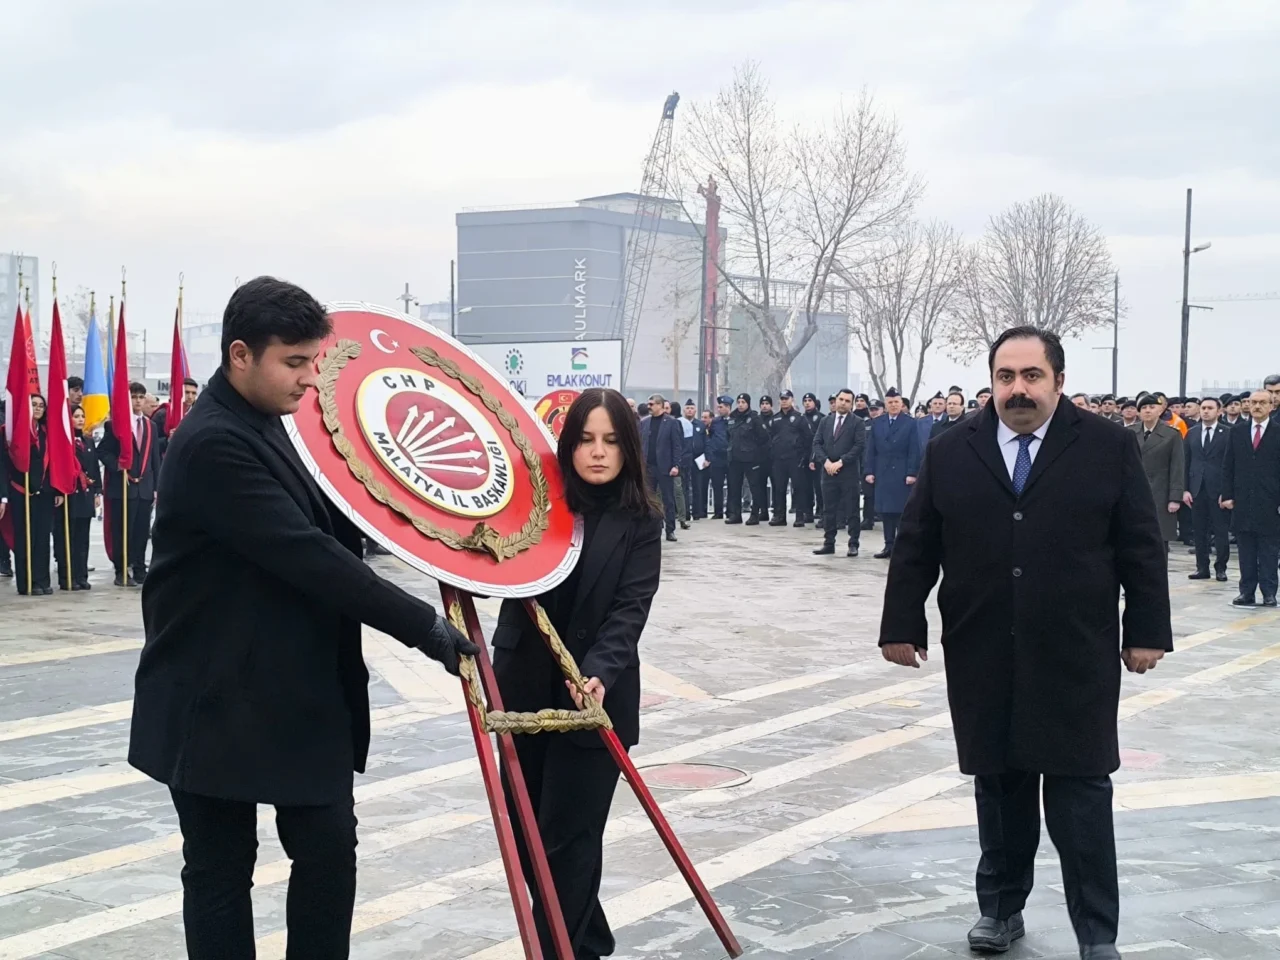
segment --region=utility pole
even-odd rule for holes
[[[456,311],[455,288],[455,260],[451,259],[450,264],[450,280],[449,284],[450,294],[450,304],[449,335],[456,338]]]
[[[1186,396],[1186,384],[1188,359],[1190,311],[1189,306],[1189,268],[1191,252],[1191,242],[1192,189],[1187,187],[1184,242],[1184,264],[1182,298],[1179,396]]]
[[[408,281],[404,287],[404,293],[397,298],[404,303],[404,313],[409,314],[411,305],[417,300],[410,293]]]
[[[1118,312],[1119,294],[1119,287],[1118,272],[1115,273],[1114,280],[1113,323],[1112,372],[1112,397],[1118,396],[1118,328],[1119,316]]]

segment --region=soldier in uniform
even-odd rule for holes
[[[729,415],[732,408],[733,398],[727,395],[722,395],[717,398],[717,414],[707,425],[706,455],[709,461],[709,467],[703,474],[708,475],[712,490],[712,496],[709,500],[704,497],[704,503],[713,503],[714,507],[713,519],[725,519],[725,490],[729,469],[729,432],[730,426]]]
[[[793,406],[793,393],[787,389],[780,394],[781,410],[770,419],[769,427],[770,437],[772,497],[773,517],[769,524],[773,526],[785,526],[787,522],[787,490],[790,485],[792,502],[797,516],[793,526],[801,527],[805,525],[805,507],[800,495],[802,467],[806,467],[812,456],[812,435],[803,414]]]
[[[736,407],[729,417],[728,513],[724,521],[729,524],[742,523],[742,497],[744,480],[750,487],[754,506],[745,525],[759,525],[762,512],[767,512],[763,476],[760,467],[761,456],[767,456],[769,436],[757,412],[751,408],[751,396],[742,392],[736,399]]]
[[[800,494],[804,522],[815,522],[816,526],[821,527],[823,523],[823,502],[820,479],[817,473],[818,468],[810,450],[801,473]],[[825,416],[820,409],[817,396],[810,392],[803,396],[804,416],[811,436],[816,436],[819,427]]]
[[[758,512],[762,521],[768,521],[770,514],[770,505],[772,501],[771,480],[771,467],[772,463],[770,434],[770,441],[761,455],[760,468],[761,485],[764,492],[764,498],[757,509],[753,502],[753,512]],[[767,433],[774,415],[772,396],[762,395],[759,401],[759,417]],[[754,498],[754,487],[751,492]]]

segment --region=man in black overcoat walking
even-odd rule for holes
[[[1273,607],[1277,604],[1277,559],[1280,554],[1280,420],[1273,419],[1269,393],[1259,389],[1248,398],[1249,421],[1242,420],[1231,432],[1223,470],[1222,507],[1232,510],[1232,526],[1237,539],[1240,573],[1240,594],[1231,602],[1238,606],[1253,606],[1259,588],[1263,605]]]
[[[822,546],[814,550],[815,555],[834,554],[841,519],[847,520],[849,535],[847,557],[857,557],[859,552],[860,526],[857,509],[857,493],[867,433],[862,420],[853,414],[854,394],[847,388],[837,393],[836,412],[822,420],[812,446],[812,457],[820,472],[825,508]]]
[[[927,650],[925,603],[941,571],[944,578],[938,594],[950,707],[961,772],[974,775],[981,857],[975,883],[981,918],[968,935],[971,948],[1002,953],[1024,932],[1021,913],[1031,888],[1039,838],[1041,778],[1048,831],[1060,855],[1068,909],[1084,960],[1116,958],[1118,895],[1110,774],[1119,767],[1117,720],[1121,662],[1133,673],[1149,671],[1172,645],[1165,549],[1134,434],[1104,419],[1079,410],[1062,396],[1064,357],[1058,336],[1030,327],[1005,330],[989,354],[996,396],[983,412],[931,441],[902,520],[888,576],[879,642],[886,660],[913,667]],[[1122,626],[1117,609],[1122,588],[1126,597]]]
[[[274,804],[279,839],[292,864],[286,911],[289,960],[339,960],[348,956],[356,877],[353,771],[364,771],[370,736],[368,674],[361,653],[361,622],[391,635],[457,672],[459,655],[477,650],[428,605],[375,574],[361,559],[361,536],[343,514],[329,504],[294,450],[281,422],[315,385],[315,359],[331,325],[323,307],[299,287],[263,276],[236,289],[224,313],[221,368],[172,439],[161,476],[151,570],[141,594],[146,638],[137,673],[128,762],[170,788],[183,836],[184,925],[190,960],[248,960],[256,950],[250,894],[256,856],[258,803]]]

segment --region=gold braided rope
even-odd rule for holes
[[[503,408],[500,401],[486,390],[483,383],[429,348],[412,348],[411,352],[428,366],[436,367],[446,376],[459,382],[493,412],[523,456],[529,475],[534,497],[529,517],[517,533],[505,536],[483,521],[476,524],[469,534],[464,535],[446,527],[441,527],[409,510],[377,476],[371,466],[359,458],[356,447],[346,435],[339,416],[336,387],[339,376],[347,364],[362,353],[360,342],[340,338],[326,353],[319,365],[318,390],[324,425],[335,447],[345,460],[352,475],[365,487],[372,497],[406,519],[423,535],[439,541],[452,549],[486,553],[498,562],[511,558],[539,543],[549,523],[550,503],[547,482],[537,453],[514,417]]]
[[[585,691],[583,678],[571,654],[564,646],[542,607],[535,603],[537,627],[547,640],[564,676],[583,698],[586,708],[580,711],[545,709],[534,712],[489,711],[482,696],[479,673],[473,657],[461,657],[459,665],[468,700],[479,716],[482,727],[487,733],[531,734],[599,729],[612,729],[612,723],[601,705]],[[464,634],[468,632],[461,605],[456,600],[449,605],[449,618],[454,627]]]

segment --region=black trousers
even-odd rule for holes
[[[1259,588],[1264,599],[1277,597],[1278,578],[1277,563],[1280,552],[1280,537],[1261,536],[1255,533],[1237,531],[1236,535],[1240,569],[1240,595],[1253,598]]]
[[[1185,544],[1194,545],[1194,522],[1193,507],[1188,507],[1184,502],[1180,507],[1177,516],[1177,530],[1178,538]]]
[[[14,538],[13,559],[14,577],[18,593],[25,595],[27,591],[28,563],[30,567],[30,582],[33,590],[51,588],[50,569],[50,551],[53,516],[53,494],[51,488],[47,488],[29,497],[30,536],[27,535],[27,496],[11,489],[7,509],[12,517]],[[30,557],[27,551],[28,538],[30,542]]]
[[[820,480],[815,471],[810,469],[810,461],[806,458],[801,464],[797,473],[797,480],[796,489],[793,495],[798,498],[797,517],[808,522],[815,518],[814,505],[815,488],[820,486]]]
[[[88,557],[91,519],[71,517],[70,522],[70,541],[71,555],[70,570],[68,570],[66,543],[67,510],[55,506],[53,518],[53,547],[57,566],[59,587],[66,589],[68,585],[68,572],[70,572],[72,584],[88,581]]]
[[[761,517],[768,511],[765,496],[765,480],[762,470],[754,464],[732,460],[728,465],[728,517],[740,517],[743,511],[742,503],[744,482],[749,485],[752,502],[752,513]]]
[[[772,506],[774,519],[785,519],[788,511],[787,491],[790,486],[792,505],[799,516],[803,516],[803,510],[799,496],[799,482],[800,468],[799,464],[784,460],[771,462]]]
[[[255,803],[217,799],[170,789],[183,834],[183,914],[188,960],[252,960],[256,953],[250,892],[257,849],[257,812]],[[292,864],[286,902],[287,960],[347,960],[356,886],[356,821],[353,798],[335,805],[311,807],[276,807],[276,823],[279,839]]]
[[[835,476],[830,475],[823,469],[822,475],[825,509],[823,529],[824,543],[828,545],[835,545],[839,530],[847,524],[849,533],[849,546],[854,547],[858,546],[860,539],[860,526],[857,520],[856,492],[857,488],[857,479],[851,468],[845,467]]]
[[[1060,858],[1068,911],[1079,945],[1114,944],[1118,931],[1119,900],[1110,777],[1044,777],[1044,819]],[[1002,774],[976,776],[975,789],[981,856],[976,877],[977,898],[982,916],[1004,920],[1022,910],[1033,887],[1034,863],[1040,837],[1040,774],[1022,771],[1008,771]]]
[[[607,750],[577,746],[570,738],[555,734],[514,737],[517,753],[576,960],[592,960],[612,954],[616,943],[599,900],[603,855],[603,834],[620,771]],[[552,959],[556,955],[506,775],[503,770],[503,784],[544,956]]]
[[[1197,571],[1207,573],[1209,569],[1210,542],[1212,538],[1215,557],[1214,567],[1217,573],[1226,574],[1230,553],[1228,524],[1230,512],[1222,509],[1217,502],[1217,498],[1202,492],[1193,496],[1192,512]]]
[[[712,460],[707,470],[701,471],[701,474],[707,478],[706,482],[710,482],[711,497],[704,499],[704,505],[713,505],[714,516],[720,518],[724,516],[725,508],[725,491],[728,475],[728,460]]]
[[[662,502],[665,530],[667,534],[673,534],[676,520],[676,506],[675,485],[678,480],[651,467],[646,472],[650,492],[657,492]]]
[[[900,513],[882,513],[880,514],[883,525],[885,549],[891,551],[896,541],[896,534],[897,528],[901,515]]]
[[[150,534],[153,503],[149,500],[133,499],[128,502],[128,524],[129,528],[128,551],[128,560],[131,574],[146,574],[146,552]],[[123,537],[122,502],[117,498],[107,498],[107,508],[110,512],[112,541],[113,563],[117,576],[123,576]]]
[[[874,486],[866,482],[865,478],[860,477],[859,484],[862,501],[862,509],[861,513],[862,525],[868,529],[873,527],[876,514],[874,504]],[[859,473],[863,472],[860,468]]]

